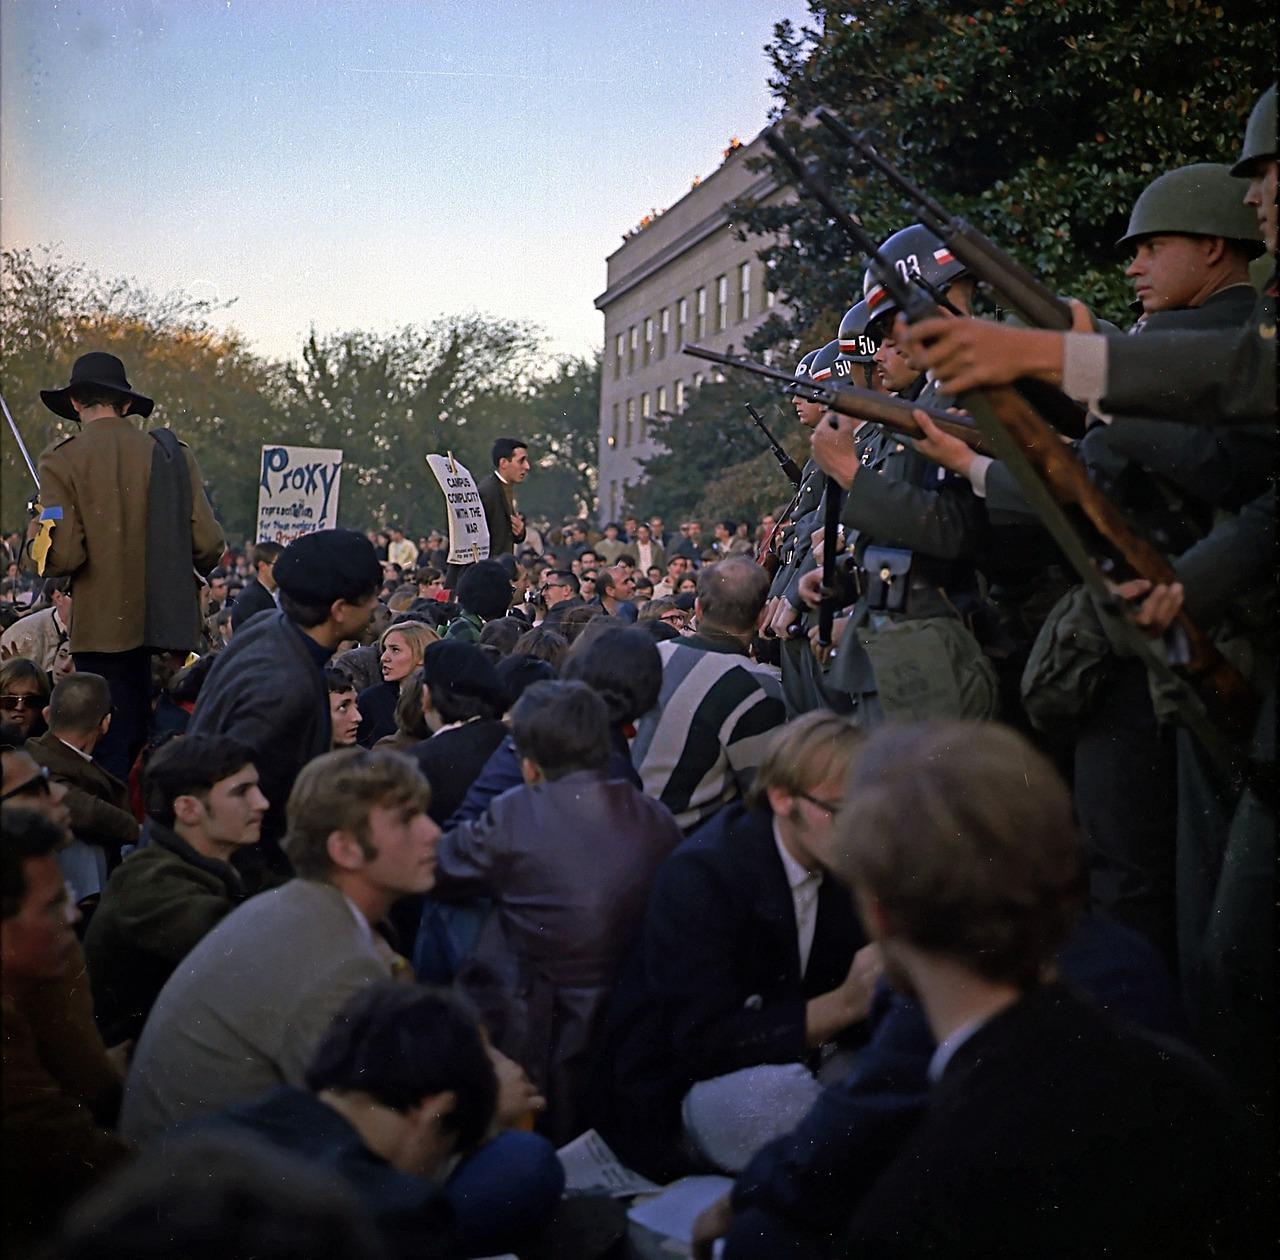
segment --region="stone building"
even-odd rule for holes
[[[641,477],[639,461],[652,455],[659,443],[663,412],[681,412],[688,397],[714,369],[708,363],[679,354],[680,344],[691,340],[723,352],[741,351],[745,339],[773,308],[773,295],[765,290],[765,267],[756,254],[773,242],[757,235],[740,242],[731,230],[725,204],[746,197],[760,200],[790,195],[771,176],[748,169],[748,161],[764,149],[759,136],[749,144],[731,146],[722,165],[666,211],[642,223],[607,260],[607,287],[594,303],[604,315],[605,328],[599,432],[599,497],[601,522],[619,517],[628,487]]]

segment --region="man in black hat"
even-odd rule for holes
[[[76,360],[67,387],[40,391],[43,402],[53,413],[82,427],[49,447],[40,458],[41,515],[54,523],[46,552],[39,541],[40,520],[32,521],[24,556],[24,565],[48,576],[69,576],[77,613],[69,637],[77,669],[106,677],[116,713],[95,759],[119,778],[126,778],[149,723],[150,651],[194,651],[201,640],[196,571],[203,574],[216,565],[224,547],[223,534],[205,494],[199,468],[191,451],[164,427],[145,433],[128,418],[150,416],[154,401],[130,387],[122,362],[112,354],[92,351]]]
[[[261,787],[269,802],[257,851],[271,872],[288,877],[292,870],[278,843],[285,830],[285,805],[297,774],[309,760],[329,750],[331,741],[328,690],[322,670],[341,641],[358,637],[370,619],[383,575],[372,545],[358,532],[336,529],[301,536],[287,547],[273,566],[281,611],[263,614],[244,625],[217,659],[201,691],[189,729],[192,734],[229,735],[252,749]],[[250,880],[260,873],[245,871]]]

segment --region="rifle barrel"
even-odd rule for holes
[[[0,405],[19,448],[30,475],[38,492],[40,488],[38,473],[19,430],[7,404],[0,394]]]

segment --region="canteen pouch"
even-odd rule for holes
[[[970,632],[956,618],[942,617],[889,622],[859,630],[858,637],[873,668],[878,701],[886,719],[921,720],[933,718],[994,719],[999,713],[999,687],[995,670]]]
[[[871,545],[865,549],[862,562],[865,578],[864,593],[868,609],[877,612],[905,612],[913,554],[910,550]]]

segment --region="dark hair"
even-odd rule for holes
[[[0,722],[0,752],[5,751],[11,752],[22,750],[26,742],[26,737],[18,726],[8,722]]]
[[[615,561],[615,564],[620,564],[627,563],[633,568],[638,564],[637,558],[629,553],[625,552],[620,554]]]
[[[79,733],[90,731],[111,712],[112,705],[110,689],[105,678],[98,674],[85,672],[72,674],[60,681],[53,689],[49,703],[49,726],[53,731],[62,730]]]
[[[518,618],[507,616],[490,621],[482,629],[479,640],[481,646],[493,645],[498,651],[501,658],[511,653],[516,643],[528,628],[527,624]]]
[[[591,622],[609,617],[599,605],[578,605],[569,608],[555,620],[555,626],[572,645]]]
[[[610,625],[586,639],[586,634],[568,653],[561,672],[562,678],[582,681],[605,701],[610,724],[617,725],[636,721],[657,703],[662,681],[662,662],[652,636],[641,628]]]
[[[263,540],[254,544],[252,548],[252,556],[254,564],[263,563],[274,564],[284,550],[283,546],[277,542],[269,540]]]
[[[503,708],[501,700],[495,697],[481,696],[455,690],[446,683],[436,682],[429,684],[432,706],[446,724],[466,722],[476,718],[488,720],[502,717]]]
[[[154,753],[147,765],[143,777],[143,797],[147,815],[163,826],[173,828],[175,820],[174,803],[179,796],[190,795],[205,800],[210,790],[219,782],[236,773],[254,760],[252,751],[238,740],[222,735],[193,734],[170,740]]]
[[[637,628],[649,636],[654,643],[662,642],[680,638],[680,632],[671,624],[658,618],[637,622]]]
[[[397,734],[411,736],[416,742],[426,739],[431,733],[427,726],[422,691],[425,674],[420,665],[402,683],[394,710],[394,718]]]
[[[326,667],[323,672],[328,694],[339,694],[351,690],[356,690],[356,686],[352,677],[343,669],[332,667]]]
[[[493,444],[491,451],[492,466],[496,469],[500,461],[504,459],[510,459],[518,449],[528,449],[528,443],[523,439],[511,437],[499,437]]]
[[[64,834],[46,816],[31,809],[5,805],[0,811],[0,919],[9,919],[19,912],[27,891],[27,886],[23,868],[25,862],[53,854],[64,842]]]
[[[207,579],[210,584],[217,580],[227,581],[229,576],[227,570],[220,566],[216,566],[207,574]]]
[[[525,631],[512,649],[512,655],[531,657],[548,662],[553,668],[558,669],[569,647],[568,640],[554,629],[544,626],[536,626]]]
[[[512,654],[504,658],[494,667],[506,694],[506,706],[509,710],[528,687],[537,682],[555,680],[556,669],[546,661],[532,657]]]
[[[429,1096],[452,1091],[456,1099],[454,1110],[442,1120],[442,1127],[457,1134],[458,1148],[464,1152],[478,1145],[488,1129],[497,1100],[497,1080],[476,1020],[464,1005],[445,991],[385,981],[361,989],[341,1007],[317,1049],[305,1077],[311,1091],[362,1092],[395,1111],[404,1112]]]
[[[556,579],[558,583],[568,586],[575,596],[580,593],[579,577],[570,570],[558,569],[550,569],[549,574],[550,578]]]
[[[510,582],[514,583],[519,575],[519,563],[514,555],[510,553],[504,553],[492,558],[502,567]]]
[[[166,1260],[174,1255],[189,1260],[232,1260],[270,1256],[274,1260],[375,1260],[386,1252],[353,1188],[334,1170],[237,1128],[225,1127],[168,1139],[116,1173],[73,1206],[47,1254],[50,1260]]]
[[[487,621],[502,617],[510,605],[512,594],[511,583],[501,565],[496,560],[482,560],[465,568],[457,583],[456,596],[459,603],[466,612],[475,614]]]
[[[513,738],[520,755],[535,762],[548,780],[555,780],[575,771],[605,768],[609,757],[608,711],[604,702],[585,682],[557,680],[535,683],[526,690],[511,711],[510,718]]]
[[[306,604],[294,599],[282,588],[277,588],[278,606],[290,620],[302,628],[313,628],[324,623],[329,618],[331,605]]]
[[[124,407],[133,401],[128,395],[103,386],[87,384],[78,384],[69,388],[68,397],[86,408],[102,404],[108,405],[114,408],[118,414],[122,414]]]

